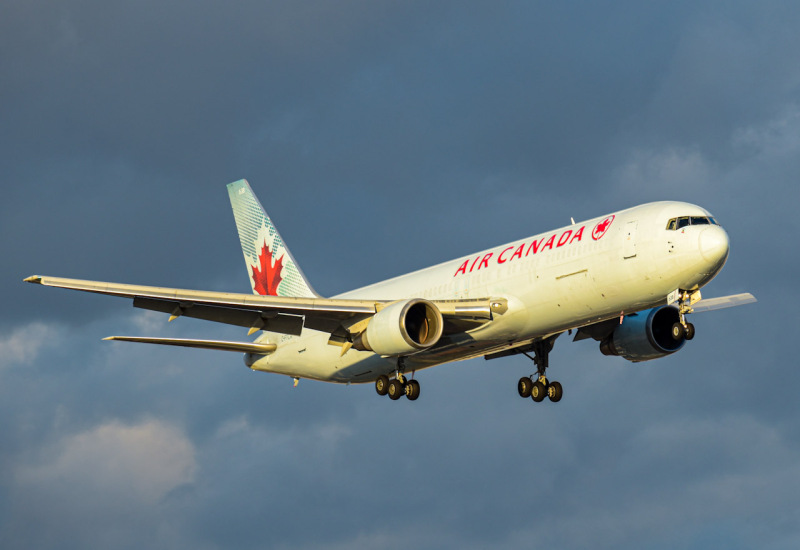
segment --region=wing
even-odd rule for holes
[[[132,298],[135,307],[171,314],[170,320],[183,316],[250,328],[250,333],[260,330],[298,336],[304,328],[330,333],[333,340],[347,334],[351,328],[368,319],[392,301],[270,296],[166,288],[62,278],[34,275],[24,280],[30,283],[128,298]],[[445,333],[460,332],[483,324],[492,319],[492,304],[497,312],[498,299],[487,299],[433,301],[445,319]]]
[[[699,313],[743,305],[756,302],[758,301],[750,292],[728,296],[706,299],[702,298],[691,306],[687,313]],[[579,327],[573,341],[578,341],[590,338],[601,341],[608,337],[621,322],[621,320],[615,319],[610,319],[593,324]]]
[[[743,294],[731,295],[722,297],[706,299],[702,299],[694,305],[690,306],[695,313],[721,309],[753,303],[757,301],[755,297],[749,293],[741,293]]]

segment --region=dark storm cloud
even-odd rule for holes
[[[175,548],[516,547],[534,542],[566,548],[795,547],[800,428],[791,332],[799,299],[795,281],[800,130],[799,14],[792,3],[549,4],[545,3],[302,2],[175,2],[124,4],[101,2],[9,2],[0,16],[0,144],[3,313],[0,317],[0,537],[14,548],[159,547]],[[515,396],[514,381],[533,367],[525,360],[471,361],[424,371],[421,400],[389,404],[366,386],[340,387],[248,372],[237,355],[100,342],[111,333],[243,339],[242,330],[133,310],[128,301],[25,285],[19,281],[32,272],[135,283],[242,291],[248,285],[224,184],[243,176],[250,182],[318,291],[329,295],[567,223],[652,200],[677,199],[704,205],[724,224],[733,244],[728,264],[704,295],[754,291],[758,305],[695,316],[699,336],[677,355],[640,365],[600,356],[596,344],[560,338],[550,364],[567,392],[559,406],[536,406]]]
[[[299,10],[291,4],[260,6],[239,13],[217,4],[202,5],[182,18],[178,7],[61,6],[49,11],[27,4],[8,20],[33,27],[11,51],[30,49],[32,60],[12,56],[9,65],[19,70],[7,94],[19,107],[8,112],[7,152],[21,151],[29,160],[9,167],[17,182],[13,196],[23,200],[40,181],[49,183],[39,206],[59,226],[77,226],[72,241],[94,240],[93,256],[55,244],[42,256],[70,269],[105,267],[116,245],[137,257],[153,253],[152,241],[179,225],[196,231],[195,238],[182,240],[179,249],[157,258],[174,277],[201,282],[195,272],[209,263],[186,265],[182,257],[201,257],[209,242],[224,247],[231,226],[220,184],[243,174],[273,192],[263,198],[278,215],[290,205],[285,190],[296,186],[334,206],[321,223],[308,223],[308,218],[280,225],[308,240],[319,239],[319,228],[366,201],[377,206],[341,228],[341,234],[363,233],[363,224],[380,224],[380,208],[417,195],[425,201],[403,215],[408,225],[430,224],[442,207],[475,208],[475,196],[485,205],[492,182],[526,197],[557,196],[549,188],[590,186],[592,164],[602,160],[609,127],[615,127],[626,105],[640,103],[644,83],[650,83],[675,34],[668,30],[650,57],[632,55],[636,39],[647,27],[627,35],[617,31],[638,13],[621,10],[604,19],[585,9],[559,13],[551,8],[510,6],[500,10],[482,6],[461,12],[439,7],[419,18],[406,5],[356,5],[344,12],[322,4]],[[31,247],[52,240],[41,224],[27,224]],[[11,207],[8,222],[19,228],[38,213]],[[114,224],[133,225],[144,213],[149,223],[132,235],[119,235]],[[380,276],[404,272],[405,260],[391,263]],[[451,221],[428,232],[456,237]],[[597,67],[598,50],[615,65]],[[127,266],[133,276],[147,275],[136,265]],[[220,221],[197,227],[197,219]],[[591,44],[568,39],[572,32]],[[562,162],[568,154],[581,162]],[[76,205],[65,198],[81,196]]]

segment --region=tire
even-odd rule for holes
[[[674,340],[678,341],[682,340],[685,336],[685,329],[681,323],[677,322],[678,323],[673,324],[671,331],[671,335]]]
[[[376,379],[375,384],[376,391],[379,395],[383,396],[387,394],[389,382],[389,378],[385,375],[381,375]]]
[[[533,383],[532,379],[529,377],[522,377],[518,383],[518,392],[521,398],[527,398],[531,396],[531,391]]]
[[[545,398],[547,394],[547,390],[545,386],[539,380],[533,383],[531,390],[531,397],[534,402],[541,402]]]
[[[693,324],[689,323],[688,323],[686,327],[685,334],[685,339],[687,340],[691,340],[694,338],[695,334],[695,328]]]
[[[405,394],[404,385],[400,381],[396,379],[392,379],[389,383],[387,388],[387,392],[391,400],[396,400]]]
[[[420,383],[416,380],[410,380],[406,385],[405,389],[405,393],[407,398],[412,401],[416,400],[420,394]]]
[[[551,402],[556,402],[560,401],[563,395],[563,390],[562,386],[559,382],[555,381],[549,384],[548,389],[548,396]]]

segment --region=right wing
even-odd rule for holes
[[[691,306],[692,310],[696,313],[721,309],[743,305],[755,302],[758,300],[750,293],[744,293],[740,294],[732,295],[727,296],[707,299],[702,299],[695,304]]]
[[[743,305],[756,302],[758,300],[750,293],[739,294],[707,299],[703,298],[690,306],[690,310],[686,313],[699,313]],[[601,342],[610,335],[619,324],[621,324],[621,320],[613,319],[603,321],[580,327],[579,327],[573,341],[578,341],[591,338]]]

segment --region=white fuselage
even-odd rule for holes
[[[646,204],[520,240],[342,294],[339,298],[366,298],[379,300],[496,298],[507,300],[507,311],[494,315],[491,322],[471,331],[443,338],[435,347],[405,358],[406,372],[504,350],[519,343],[664,304],[669,293],[677,289],[696,290],[710,281],[724,265],[728,254],[728,236],[719,225],[694,225],[675,230],[667,229],[668,220],[683,216],[709,216],[708,212],[697,206],[680,202],[661,202]],[[333,382],[371,382],[379,375],[394,372],[398,360],[352,349],[341,355],[342,348],[328,344],[329,334],[305,329],[300,337],[263,333],[256,341],[277,343],[277,351],[267,356],[247,355],[244,360],[252,369]]]

